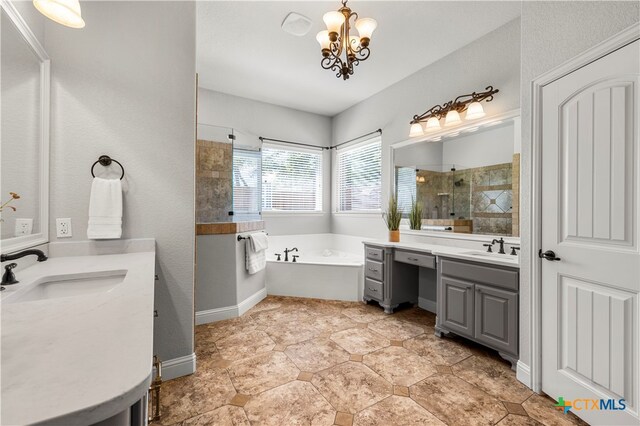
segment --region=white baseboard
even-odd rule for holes
[[[168,360],[162,361],[162,380],[170,380],[175,378],[192,374],[196,371],[196,356],[194,352],[192,354],[185,356]]]
[[[528,387],[531,388],[531,386],[530,367],[520,361],[518,361],[516,367],[516,377],[517,379]]]
[[[419,297],[418,302],[418,306],[423,309],[433,313],[435,314],[437,310],[436,309],[437,304],[436,301],[433,301],[425,298]]]
[[[198,325],[214,322],[237,317],[242,315],[262,300],[267,297],[267,291],[265,287],[238,304],[230,306],[196,312],[195,317],[195,323]]]

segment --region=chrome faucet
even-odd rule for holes
[[[297,252],[298,250],[298,249],[294,247],[295,248],[289,249],[285,248],[284,253],[285,253],[285,257],[284,261],[287,262],[288,262],[288,256],[289,252],[293,252],[293,251]]]
[[[48,258],[41,250],[35,249],[29,249],[17,253],[11,254],[4,254],[0,255],[0,262],[16,260],[29,255],[37,255],[37,261],[40,262],[46,261]],[[19,283],[15,276],[13,269],[18,265],[15,263],[11,263],[5,266],[5,271],[2,277],[1,286],[10,285]],[[4,287],[0,287],[0,291],[4,290]]]

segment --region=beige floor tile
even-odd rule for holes
[[[239,407],[227,405],[189,419],[183,422],[181,426],[250,426],[249,421],[243,409]]]
[[[500,360],[487,357],[472,356],[452,366],[453,373],[468,382],[477,386],[489,394],[501,400],[517,403],[522,403],[534,393],[527,387],[516,379],[515,373],[510,367],[509,363]]]
[[[524,409],[521,404],[509,402],[507,401],[502,401],[505,407],[510,414],[514,414],[522,416],[528,416],[527,412]]]
[[[244,407],[249,400],[250,400],[251,396],[242,394],[236,394],[232,399],[229,404],[232,405],[240,407]]]
[[[250,317],[248,315],[237,318],[229,319],[202,325],[195,328],[203,327],[207,330],[210,336],[209,340],[215,342],[225,337],[235,334],[237,334],[256,329],[257,325],[251,321]],[[195,339],[197,345],[201,341],[197,333]]]
[[[366,323],[374,321],[379,320],[385,317],[384,311],[381,307],[372,305],[359,304],[358,306],[348,308],[343,310],[342,314],[348,317],[357,322]]]
[[[349,361],[358,362],[362,362],[363,358],[363,355],[355,354],[351,354],[349,358]]]
[[[533,418],[512,414],[509,414],[500,421],[497,425],[502,426],[544,426]]]
[[[368,323],[368,328],[389,339],[400,340],[406,340],[420,335],[424,333],[425,329],[409,322],[403,321],[392,316],[387,318]]]
[[[548,426],[586,425],[587,424],[572,413],[565,414],[554,406],[555,402],[550,398],[543,395],[534,394],[522,404],[529,416]]]
[[[281,322],[270,326],[266,331],[273,341],[280,345],[290,345],[315,338],[323,332],[316,327],[312,321],[304,320],[293,320],[295,321]]]
[[[347,352],[330,339],[313,339],[287,347],[285,352],[298,368],[304,371],[317,372],[349,360],[349,353]]]
[[[387,339],[366,329],[350,329],[335,333],[330,338],[348,352],[354,354],[366,354],[390,345],[390,341]]]
[[[313,377],[313,373],[311,372],[305,371],[301,371],[298,376],[297,379],[297,380],[309,382],[311,381]]]
[[[230,335],[221,339],[216,342],[216,346],[221,356],[225,359],[235,361],[250,357],[259,353],[271,351],[275,345],[273,341],[266,332],[254,330]]]
[[[430,363],[423,357],[402,347],[391,346],[368,354],[363,357],[363,363],[372,369],[389,382],[395,385],[406,386],[410,386],[437,372],[435,366]]]
[[[392,385],[361,363],[347,362],[315,374],[312,383],[320,392],[338,411],[347,412],[354,414],[363,409],[389,396],[393,393]]]
[[[435,365],[452,365],[465,359],[472,354],[470,350],[459,342],[444,338],[439,338],[430,333],[426,333],[403,342],[404,347],[422,356],[426,357],[428,361]]]
[[[337,412],[334,424],[338,426],[352,426],[353,424],[353,414],[340,412]]]
[[[269,310],[281,308],[282,306],[282,302],[270,297],[267,297],[250,309],[247,313],[249,315]]]
[[[300,371],[284,353],[280,352],[270,352],[262,354],[233,363],[228,369],[229,376],[238,393],[249,395],[255,395],[269,389],[274,388],[297,378]]]
[[[359,426],[411,426],[434,425],[445,425],[441,421],[411,399],[398,396],[391,396],[358,413],[354,419],[354,425]]]
[[[410,388],[410,394],[412,399],[447,424],[456,425],[460,424],[469,425],[480,425],[495,424],[508,414],[502,403],[478,388],[455,376],[436,374],[415,385]]]
[[[314,322],[314,326],[318,329],[323,332],[329,332],[331,333],[351,328],[357,327],[358,323],[351,319],[338,313],[334,316],[322,315],[318,315]]]
[[[412,307],[414,308],[405,309],[398,311],[393,315],[398,318],[410,322],[422,327],[431,327],[435,326],[435,320],[436,316],[432,313],[418,307]]]
[[[162,387],[161,400],[162,424],[170,425],[207,412],[228,404],[236,393],[226,370],[217,369],[199,371],[194,374],[165,382]]]
[[[262,393],[249,401],[244,408],[252,424],[268,426],[301,425],[333,425],[336,412],[331,406],[314,387],[310,382],[294,381]]]
[[[406,386],[402,386],[394,385],[393,390],[394,388],[393,394],[394,392],[394,395],[405,397],[409,397],[410,393],[409,392],[409,388]]]

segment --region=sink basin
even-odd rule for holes
[[[8,295],[7,303],[15,303],[54,299],[58,298],[80,296],[98,293],[107,293],[123,282],[127,272],[126,270],[113,270],[111,271],[104,271],[87,273],[69,274],[51,276],[42,278],[31,284],[23,291],[18,290],[14,295]]]
[[[464,252],[460,254],[465,255],[492,258],[496,258],[516,263],[518,262],[518,257],[514,256],[496,253],[485,252],[479,251],[470,251],[468,252]]]

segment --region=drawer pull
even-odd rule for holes
[[[370,267],[369,270],[373,272],[378,272],[378,270],[374,268]]]
[[[374,288],[369,287],[369,291],[378,292],[378,290]]]
[[[420,260],[417,258],[408,257],[407,259],[411,261],[412,261],[416,262]]]

